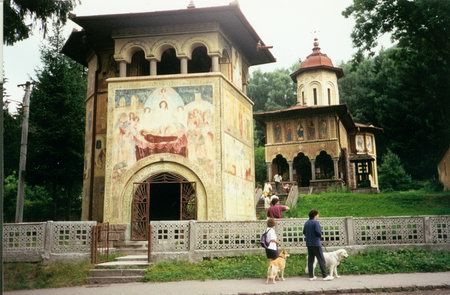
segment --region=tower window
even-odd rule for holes
[[[211,68],[211,58],[208,56],[206,47],[202,46],[195,48],[192,53],[192,58],[188,63],[188,73],[196,73],[209,72]]]
[[[301,92],[302,98],[302,105],[305,105],[305,100],[304,91]]]
[[[331,89],[329,88],[327,88],[328,101],[328,105],[331,105]]]
[[[314,105],[317,105],[317,89],[315,88],[313,88],[313,95],[314,101]]]
[[[157,71],[158,75],[179,74],[180,72],[180,62],[176,55],[176,52],[174,48],[169,48],[163,52],[161,59],[161,61],[157,63]]]

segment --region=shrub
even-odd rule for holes
[[[394,153],[388,149],[383,157],[383,161],[379,168],[379,180],[380,186],[383,191],[406,190],[410,189],[412,184],[411,175],[407,174],[399,157]]]

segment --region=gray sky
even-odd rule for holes
[[[341,13],[353,1],[349,0],[279,0],[275,1],[263,0],[240,0],[239,4],[243,13],[266,45],[272,45],[271,53],[277,58],[277,63],[253,67],[249,70],[261,69],[263,71],[271,71],[277,68],[288,68],[300,58],[303,59],[311,53],[313,38],[318,36],[322,52],[328,55],[336,65],[343,61],[348,61],[354,52],[350,36],[354,23],[353,19],[345,19]],[[13,46],[4,46],[5,77],[9,80],[5,86],[10,99],[22,101],[24,91],[16,85],[26,82],[30,77],[34,78],[36,69],[42,66],[39,55],[39,47],[42,43],[42,34],[37,29],[32,37]],[[139,12],[180,9],[185,9],[190,0],[86,0],[81,0],[81,4],[73,12],[78,15],[88,15]],[[230,0],[194,0],[196,7],[216,6],[229,4]],[[73,28],[79,28],[69,20],[65,29],[65,36],[68,37]]]

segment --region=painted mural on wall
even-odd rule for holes
[[[253,195],[253,191],[254,185],[253,181],[254,177],[253,165],[253,155],[251,147],[243,143],[226,133],[224,133],[224,137],[225,157],[224,161],[225,165],[224,183],[223,187],[224,191],[224,196],[226,200],[228,208],[232,208],[227,214],[234,213],[236,218],[243,214],[250,212],[247,207],[252,205],[252,198],[247,198],[243,196]]]
[[[83,197],[84,195],[83,201],[89,201],[88,197],[90,196],[90,180],[92,171],[91,170],[92,145],[93,127],[93,99],[91,99],[86,102],[85,132],[85,136],[84,157],[83,184]],[[88,214],[88,210],[83,210],[83,218],[87,220],[88,216],[85,214]],[[88,205],[83,204],[83,208]]]
[[[229,92],[224,100],[224,115],[225,131],[231,134],[235,137],[247,142],[250,143],[252,142],[252,123],[253,117],[251,109],[248,104],[246,105],[234,97],[236,96],[237,92],[233,94]]]
[[[111,126],[113,130],[113,146],[112,156],[113,178],[117,178],[137,161],[149,156],[161,153],[170,153],[179,155],[187,158],[208,171],[212,171],[213,167],[214,145],[213,94],[212,85],[197,86],[127,89],[116,90],[113,121]]]

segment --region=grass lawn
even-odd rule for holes
[[[307,218],[309,211],[314,208],[319,210],[321,217],[340,217],[344,216],[365,217],[388,216],[405,216],[428,215],[450,215],[450,192],[437,192],[410,191],[406,192],[399,192],[372,194],[342,193],[337,192],[329,193],[324,193],[317,195],[304,195],[300,197],[296,208],[285,214],[285,217],[292,217]]]
[[[199,263],[179,262],[163,262],[155,264],[149,268],[145,277],[146,281],[162,282],[167,281],[196,280],[227,279],[258,278],[265,278],[267,270],[267,260],[265,255],[254,255],[241,257],[219,258],[203,261]],[[338,271],[340,275],[353,274],[373,274],[394,273],[450,271],[450,252],[432,251],[427,251],[420,249],[407,249],[395,251],[385,251],[379,250],[350,255],[348,259],[341,264]],[[285,276],[306,276],[305,270],[306,262],[306,258],[304,254],[292,255],[288,258]],[[319,268],[316,268],[316,274],[319,274]]]
[[[91,266],[89,261],[84,261],[82,262],[53,262],[48,264],[38,263],[4,263],[4,276],[5,290],[29,289],[52,288],[75,286],[81,285],[85,283],[89,270]]]

